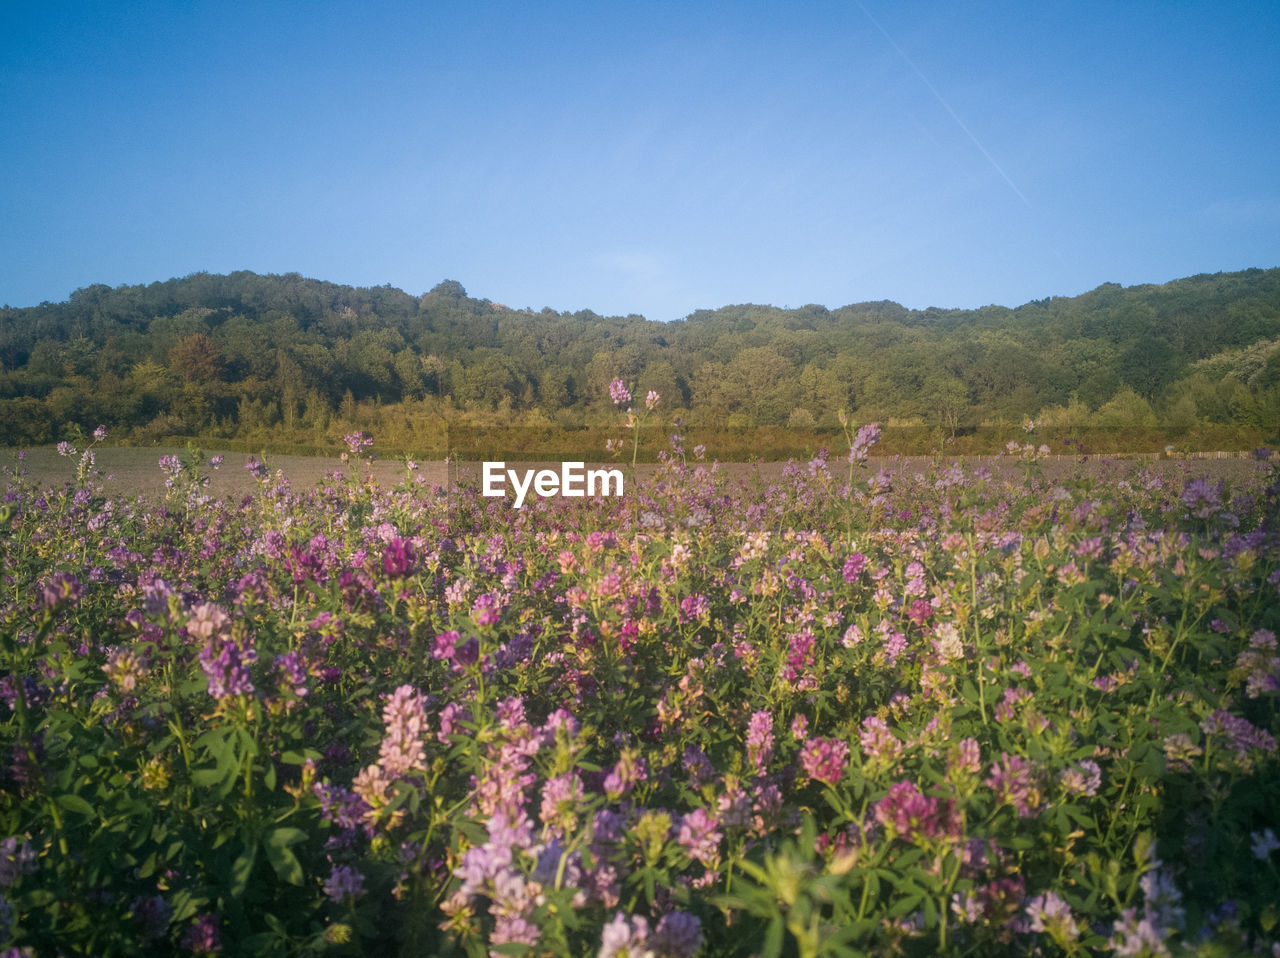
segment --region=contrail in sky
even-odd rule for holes
[[[855,0],[860,9],[919,78],[992,166],[1028,208],[1034,210],[1032,204],[997,162],[924,74],[867,9],[861,0]]]

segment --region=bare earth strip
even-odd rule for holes
[[[1205,454],[1204,458],[1174,459],[1060,456],[1047,458],[1041,465],[1047,478],[1058,481],[1075,476],[1103,477],[1127,474],[1138,468],[1186,478],[1205,475],[1215,479],[1239,480],[1266,470],[1267,464],[1231,454]],[[100,447],[94,450],[104,490],[109,495],[163,497],[166,479],[157,462],[166,454],[184,455],[183,450],[156,448]],[[59,456],[52,447],[28,449],[20,462],[17,449],[0,450],[0,488],[11,486],[15,472],[26,471],[25,481],[41,487],[59,487],[76,476],[76,459]],[[358,468],[334,458],[268,454],[265,461],[272,472],[279,470],[297,490],[311,488],[333,469],[350,477]],[[245,467],[251,457],[243,453],[222,453],[224,460],[219,470],[203,467],[210,479],[208,490],[213,497],[236,498],[253,492],[258,484]],[[442,487],[463,478],[479,481],[480,465],[470,461],[452,467],[443,462],[419,462],[415,482]],[[925,457],[872,458],[867,472],[914,475],[949,466],[951,460],[941,462]],[[781,476],[786,463],[721,463],[718,467],[732,479],[748,482],[756,478],[767,482]],[[999,475],[1019,476],[1023,465],[1011,457],[967,457],[956,461],[967,471],[981,467]],[[407,472],[402,462],[376,461],[368,468],[379,487],[390,488],[403,481]],[[509,463],[508,468],[559,468],[559,463]],[[834,458],[827,466],[837,478],[844,475],[848,465]],[[656,466],[640,464],[635,471],[642,477],[652,473]],[[618,467],[617,463],[598,463],[594,465]],[[205,452],[206,460],[217,452]]]

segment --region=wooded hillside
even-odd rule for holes
[[[391,287],[357,288],[290,275],[198,274],[143,286],[90,286],[63,302],[0,310],[0,445],[43,444],[105,423],[115,440],[142,442],[194,438],[326,445],[348,428],[372,422],[410,441],[445,423],[499,423],[537,429],[603,426],[615,414],[606,387],[616,377],[662,394],[664,412],[679,414],[688,428],[734,433],[771,426],[806,435],[834,429],[842,408],[857,420],[923,427],[950,437],[1038,417],[1047,428],[1187,430],[1236,427],[1273,433],[1280,424],[1280,269],[1253,269],[1125,288],[1110,282],[1079,296],[1050,298],[1008,308],[910,310],[890,301],[788,309],[744,304],[700,311],[672,324],[578,312],[516,310],[471,296],[452,280],[416,297]]]

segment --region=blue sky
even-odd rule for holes
[[[199,271],[289,272],[359,286],[391,284],[418,295],[446,278],[505,305],[677,319],[699,308],[749,302],[791,306],[893,299],[911,307],[966,307],[1080,293],[1103,282],[1156,283],[1196,273],[1280,265],[1280,5],[1274,3],[1054,2],[565,3],[90,2],[5,4],[0,21],[0,302],[20,306],[64,299],[79,286],[152,282]]]

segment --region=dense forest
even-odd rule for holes
[[[446,428],[499,425],[540,434],[599,429],[617,421],[607,385],[615,377],[662,395],[662,411],[681,418],[686,429],[729,437],[753,433],[819,436],[837,430],[838,413],[945,441],[980,435],[1000,440],[1030,418],[1061,434],[1140,430],[1153,437],[1211,444],[1269,437],[1280,427],[1280,269],[1253,269],[1128,288],[1109,283],[1076,297],[1051,297],[1012,308],[910,310],[892,301],[785,309],[750,304],[703,310],[672,324],[578,312],[517,310],[469,295],[457,281],[445,281],[418,298],[393,287],[357,288],[288,275],[198,274],[143,286],[90,286],[63,302],[0,310],[0,445],[42,444],[106,424],[114,441],[169,444],[188,436],[205,442],[334,448],[345,430],[371,427],[381,442],[405,448],[433,448]]]

